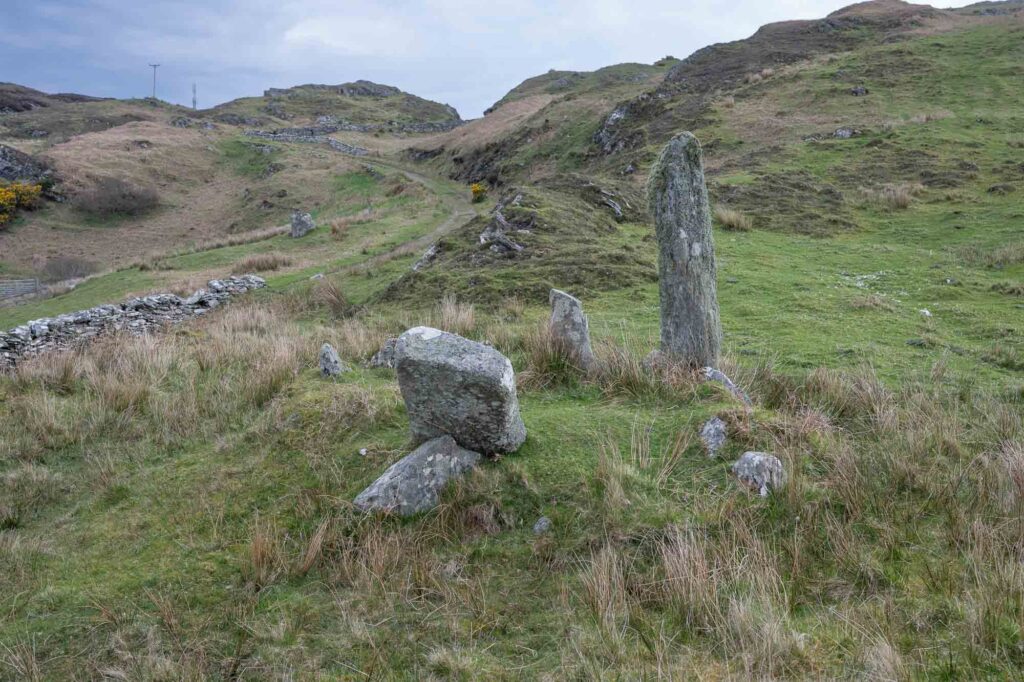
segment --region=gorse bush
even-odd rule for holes
[[[473,183],[470,187],[472,195],[472,199],[474,203],[479,203],[485,200],[487,193],[487,187],[482,183]]]
[[[18,210],[31,210],[37,207],[42,193],[42,185],[16,182],[8,184],[0,185],[0,229],[14,218]]]

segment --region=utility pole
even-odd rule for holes
[[[197,110],[197,87],[196,83],[192,83],[192,92],[193,96],[192,98],[193,110]]]
[[[161,64],[148,64],[153,70],[153,83],[152,98],[155,102],[156,98],[156,79],[157,69]]]

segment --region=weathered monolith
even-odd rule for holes
[[[721,329],[716,290],[716,270],[709,204],[703,169],[702,152],[699,142],[691,133],[685,132],[676,136],[665,146],[651,172],[648,189],[649,210],[654,221],[659,245],[659,271],[661,310],[661,351],[676,361],[695,366],[716,366],[721,346]]]
[[[563,348],[580,369],[588,371],[594,368],[596,361],[590,340],[588,320],[578,299],[563,291],[551,289],[549,299],[552,310],[549,326],[552,339]]]
[[[315,229],[316,225],[312,217],[309,213],[294,211],[291,217],[291,227],[290,236],[293,238],[301,238],[310,232]]]

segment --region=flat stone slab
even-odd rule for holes
[[[486,454],[515,452],[526,439],[526,429],[521,417],[516,392],[515,375],[510,361],[495,348],[426,326],[407,330],[399,339],[395,351],[395,364],[399,384],[408,412],[413,440],[418,443],[443,435],[450,435],[462,446]]]
[[[450,481],[460,477],[477,466],[482,456],[478,453],[461,448],[451,436],[443,436],[425,442],[413,452],[394,464],[372,484],[357,496],[353,504],[362,511],[380,511],[407,516],[433,509],[439,504],[440,494]]]

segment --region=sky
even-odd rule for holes
[[[200,109],[239,97],[260,95],[267,88],[312,83],[336,84],[361,79],[393,85],[417,95],[456,106],[463,118],[476,117],[521,81],[552,69],[583,71],[628,61],[650,63],[668,54],[681,58],[708,44],[745,38],[766,22],[820,17],[848,4],[849,0],[487,0],[472,2],[461,0],[51,0],[0,0],[0,81],[14,82],[48,92],[67,92],[124,98],[151,95],[153,63],[158,63],[157,94],[161,99],[190,106],[192,83],[197,83]]]

